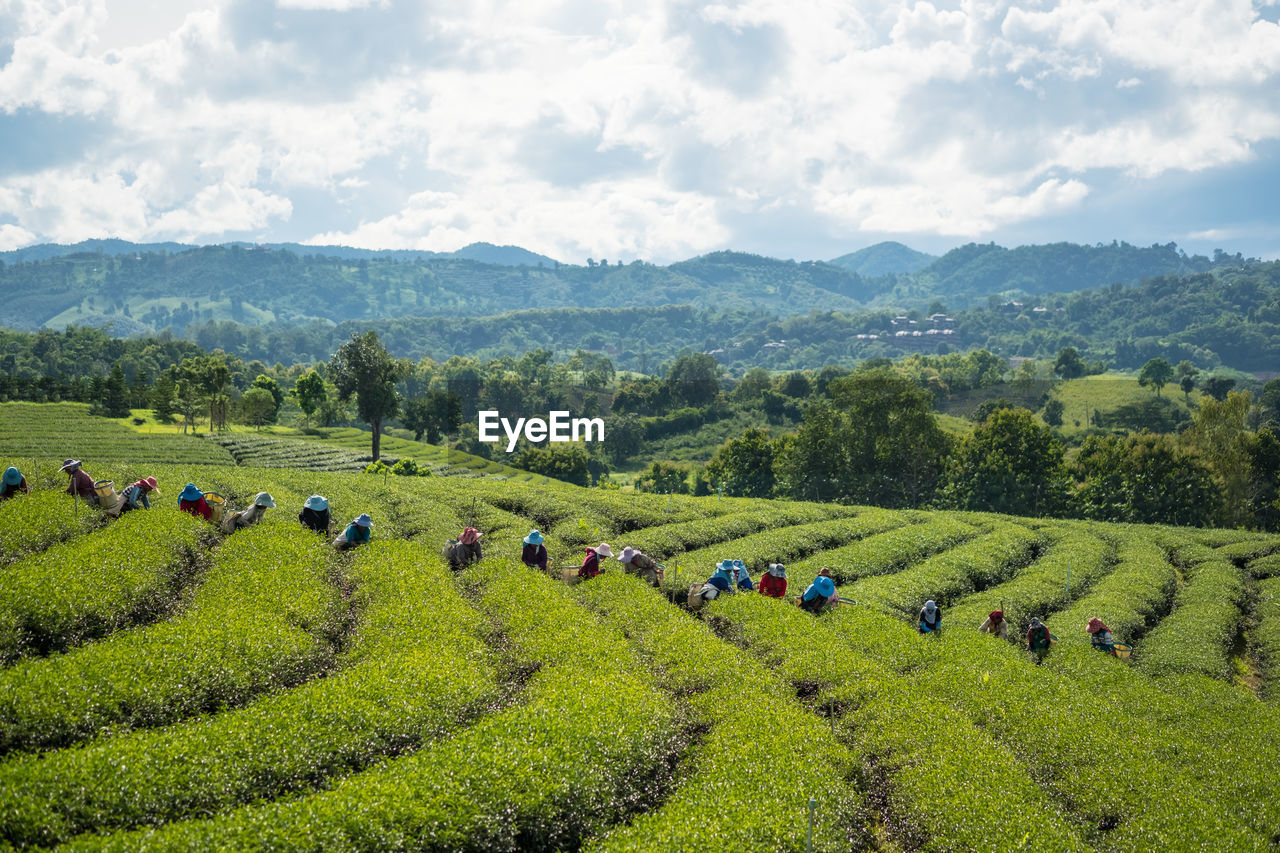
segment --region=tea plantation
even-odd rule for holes
[[[125,439],[86,446],[54,425],[31,422],[21,451],[0,451],[0,463],[32,471],[33,494],[0,503],[0,842],[17,849],[128,850],[1001,850],[1274,850],[1280,841],[1280,598],[1280,536],[736,499],[663,497],[484,479],[395,477],[237,465],[227,459],[139,452]],[[695,615],[683,606],[686,591],[724,557],[742,559],[756,579],[769,562],[787,562],[792,597],[827,567],[850,604],[817,616],[757,594],[723,596]],[[666,563],[665,588],[654,590],[610,564],[602,576],[571,587],[519,563],[520,538],[533,526],[545,531],[554,566],[579,563],[586,544],[636,545]],[[163,493],[149,510],[111,519],[66,497],[52,449],[119,485],[154,474]],[[176,510],[176,494],[188,480],[242,508],[262,489],[277,500],[261,525],[229,535]],[[367,511],[375,523],[372,544],[341,555],[295,521],[304,498],[326,494],[339,524]],[[1039,667],[1018,646],[975,630],[988,611],[1002,606],[1017,633],[1040,615],[1060,639]],[[442,563],[440,545],[471,522],[484,531],[485,560],[455,575]],[[1127,662],[1091,650],[1083,626],[1098,614],[1135,653]],[[919,636],[914,616],[927,597],[943,606],[942,635]]]

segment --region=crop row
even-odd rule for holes
[[[1263,678],[1263,694],[1272,699],[1280,695],[1280,577],[1268,577],[1258,581],[1254,617],[1254,646]]]
[[[365,766],[382,756],[401,753],[448,734],[497,698],[496,664],[483,640],[487,623],[459,598],[438,558],[408,543],[375,543],[359,551],[350,571],[362,617],[358,631],[337,662],[338,673],[262,699],[242,709],[162,729],[141,731],[94,742],[84,747],[18,758],[0,766],[0,839],[18,846],[58,844],[81,832],[161,823],[306,789]]]
[[[1272,554],[1251,560],[1248,564],[1249,573],[1255,578],[1260,579],[1280,576],[1280,554]]]
[[[104,529],[53,546],[7,567],[0,589],[0,661],[7,663],[21,657],[65,649],[131,624],[152,620],[173,608],[182,585],[192,573],[201,544],[202,526],[191,516],[174,509],[158,509],[153,512],[131,512]]]
[[[909,523],[909,517],[903,512],[879,509],[865,509],[857,516],[777,528],[686,553],[679,559],[684,580],[704,578],[712,572],[715,564],[725,558],[742,560],[754,574],[764,570],[771,562],[788,562]],[[679,585],[668,572],[669,583]]]
[[[896,572],[915,562],[953,547],[977,535],[980,531],[973,526],[944,514],[936,514],[923,518],[908,516],[903,526],[872,535],[849,545],[819,552],[788,567],[793,583],[798,586],[809,584],[822,568],[829,568],[836,583],[850,583],[868,577]]]
[[[224,542],[186,611],[171,621],[126,631],[53,657],[23,662],[0,673],[0,749],[60,747],[106,730],[164,725],[198,713],[236,706],[268,690],[300,683],[332,663],[332,648],[326,637],[340,620],[341,610],[336,590],[329,584],[329,550],[298,525],[263,525],[239,533]]]
[[[841,590],[860,603],[911,618],[915,616],[926,600],[933,599],[943,607],[962,596],[999,583],[1029,562],[1042,540],[1040,536],[1024,527],[1007,522],[994,522],[989,533],[894,574],[868,578]]]
[[[1210,748],[1198,741],[1202,729],[1221,736],[1241,724],[1238,718],[1217,719],[1213,712],[1197,713],[1194,695],[1175,698],[1153,688],[1142,674],[1082,647],[1058,646],[1043,667],[1030,665],[1016,645],[970,631],[953,631],[939,638],[918,636],[910,625],[862,607],[842,607],[822,620],[839,633],[846,645],[898,670],[909,670],[909,692],[922,707],[949,706],[964,713],[1020,760],[1056,801],[1068,805],[1087,844],[1113,850],[1171,848],[1255,849],[1265,845],[1255,832],[1272,819],[1277,807],[1269,802],[1241,802],[1239,794],[1269,774],[1274,759],[1267,757],[1261,770],[1221,764],[1219,740]],[[1197,722],[1169,727],[1180,707]],[[877,725],[893,726],[892,716],[880,719]],[[1010,847],[1035,840],[1013,839]],[[980,777],[971,776],[971,785],[981,784]]]
[[[666,558],[690,550],[744,537],[763,530],[818,521],[850,513],[842,507],[801,504],[783,505],[769,510],[731,513],[714,518],[700,520],[695,524],[681,521],[650,527],[631,533],[626,543],[644,552]]]
[[[840,720],[839,736],[853,746],[863,765],[863,777],[883,796],[888,814],[881,815],[895,839],[909,846],[940,850],[999,849],[1017,845],[1026,837],[1045,849],[1084,849],[1072,827],[1019,763],[1017,757],[958,712],[920,698],[910,680],[897,677],[889,668],[849,648],[825,618],[817,620],[794,608],[779,607],[753,596],[736,596],[713,604],[712,617],[726,622],[736,637],[787,677],[800,692],[815,693],[819,707],[856,709]],[[974,784],[975,779],[1000,780],[998,785]]]
[[[1235,561],[1246,562],[1250,560],[1275,554],[1280,550],[1280,536],[1274,536],[1227,544],[1216,549],[1216,559],[1227,561]]]
[[[183,822],[131,834],[79,839],[70,849],[133,849],[206,850],[211,848],[384,850],[397,849],[490,850],[577,848],[583,838],[647,806],[663,787],[680,742],[676,719],[620,633],[603,627],[571,599],[569,589],[515,565],[494,563],[491,567],[469,570],[466,579],[477,584],[482,607],[498,621],[514,666],[530,674],[518,704],[481,718],[476,724],[423,750],[346,778],[330,791],[276,803],[244,807],[209,820]],[[583,649],[591,649],[591,666],[582,666]]]
[[[33,553],[42,551],[54,543],[73,538],[101,524],[105,516],[83,505],[77,506],[71,497],[54,490],[41,490],[0,502],[0,567]]]
[[[1044,554],[1021,570],[1012,579],[966,597],[951,607],[945,616],[953,624],[966,624],[977,627],[992,610],[1002,609],[1012,631],[1021,635],[1026,629],[1031,617],[1040,616],[1063,607],[1085,592],[1111,569],[1113,549],[1108,543],[1089,532],[1081,525],[1074,524],[1068,527],[1042,529],[1050,544]]]
[[[665,687],[691,705],[697,725],[707,730],[690,757],[684,776],[663,806],[589,844],[591,851],[708,850],[804,850],[808,798],[817,799],[812,850],[849,849],[858,798],[843,779],[849,756],[829,736],[825,722],[795,703],[786,684],[750,657],[716,637],[705,625],[665,603],[661,596],[631,576],[602,577],[575,588],[586,602],[606,616],[609,623],[621,629],[664,676]]]
[[[1213,678],[1227,679],[1232,674],[1231,649],[1240,631],[1247,594],[1244,571],[1229,562],[1217,559],[1190,567],[1191,578],[1183,584],[1175,596],[1173,610],[1144,639],[1139,650],[1139,664],[1151,675],[1198,672]]]
[[[1111,529],[1117,538],[1116,568],[1095,585],[1090,593],[1047,620],[1052,631],[1059,637],[1075,642],[1089,642],[1084,630],[1089,619],[1097,615],[1111,629],[1116,642],[1132,643],[1166,610],[1177,583],[1177,571],[1166,556],[1164,548],[1151,538],[1150,532],[1140,527],[1115,525]]]

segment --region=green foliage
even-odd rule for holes
[[[391,473],[397,476],[420,476],[429,475],[429,469],[420,468],[416,461],[410,458],[402,458],[395,463],[390,469]]]
[[[1069,506],[1070,488],[1062,446],[1049,428],[1037,424],[1030,412],[1022,409],[1005,409],[996,411],[968,437],[963,439],[948,463],[939,497],[942,506],[958,509],[1000,512],[1018,515],[1051,516],[1064,514]]]
[[[211,567],[188,607],[177,619],[114,635],[57,656],[23,662],[0,672],[0,750],[62,746],[85,739],[107,728],[134,728],[163,725],[206,710],[237,705],[265,692],[299,683],[332,662],[332,650],[321,637],[335,627],[339,604],[338,592],[327,584],[327,551],[310,532],[282,520],[283,525],[266,523],[238,533],[219,548]],[[160,517],[160,512],[135,512],[129,517]]]
[[[1218,560],[1199,563],[1189,568],[1190,580],[1184,583],[1174,599],[1173,610],[1142,642],[1138,655],[1141,668],[1154,675],[1200,673],[1214,678],[1228,679],[1232,671],[1231,650],[1241,626],[1246,598],[1245,582],[1242,570],[1229,563]]]
[[[1050,399],[1045,405],[1043,409],[1043,417],[1046,424],[1053,427],[1057,427],[1061,426],[1063,422],[1064,405],[1060,400],[1054,399]]]
[[[544,446],[528,446],[512,458],[512,465],[523,470],[553,478],[568,483],[581,486],[590,486],[592,481],[592,458],[586,449],[579,443],[551,444]]]
[[[660,494],[685,494],[689,492],[688,481],[689,471],[688,467],[665,461],[654,461],[647,470],[636,477],[634,487],[637,492]]]
[[[707,466],[707,474],[711,486],[722,490],[725,495],[737,497],[767,498],[773,495],[775,480],[774,467],[776,448],[765,429],[754,428],[748,430],[739,438],[733,439],[721,446]]]
[[[1066,347],[1059,352],[1054,367],[1054,373],[1065,379],[1074,379],[1086,375],[1086,366],[1075,347]]]
[[[370,764],[385,754],[405,751],[444,737],[485,710],[498,694],[494,655],[482,642],[486,624],[453,590],[446,570],[414,544],[377,542],[359,551],[351,575],[357,584],[361,624],[333,674],[234,711],[162,729],[143,731],[97,742],[87,747],[22,757],[0,766],[0,832],[10,843],[52,845],[81,832],[160,822],[214,812],[237,804],[307,789]]]
[[[823,567],[829,569],[834,580],[839,583],[850,583],[868,577],[899,572],[918,561],[956,546],[976,536],[979,532],[974,526],[944,514],[936,514],[923,521],[914,520],[900,527],[872,534],[852,544],[826,549],[791,566],[789,573],[797,585],[808,585]]]
[[[1178,433],[1189,423],[1190,419],[1184,407],[1167,398],[1157,398],[1128,403],[1111,410],[1102,412],[1095,417],[1094,425],[1100,427],[1113,427],[1134,431],[1148,431],[1162,433]]]
[[[696,353],[682,356],[674,361],[667,370],[665,381],[674,400],[687,406],[694,407],[707,405],[715,399],[719,392],[718,380],[721,370],[719,363],[710,355]]]
[[[375,331],[370,330],[361,335],[355,334],[334,353],[329,365],[329,373],[341,399],[348,400],[355,394],[359,418],[370,424],[372,436],[372,454],[374,461],[380,457],[380,435],[383,422],[395,416],[399,406],[395,385],[409,370],[407,363],[395,361],[386,350]]]
[[[1082,483],[1075,498],[1083,516],[1097,520],[1194,526],[1207,526],[1220,515],[1221,497],[1210,471],[1191,456],[1179,451],[1169,438],[1156,435],[1131,435],[1124,438],[1091,436],[1085,442],[1073,463],[1073,474]]]
[[[76,513],[69,496],[53,490],[43,490],[0,501],[0,566],[44,550],[55,543],[78,536],[102,523],[104,516],[86,509]]]
[[[1096,615],[1112,630],[1115,641],[1133,644],[1156,618],[1168,609],[1177,581],[1177,570],[1170,562],[1163,549],[1142,527],[1123,528],[1115,527],[1117,541],[1116,568],[1093,586],[1089,593],[1065,609],[1051,616],[1046,622],[1057,636],[1064,641],[1086,645],[1090,642],[1084,630],[1088,620]]]
[[[1158,397],[1162,387],[1174,378],[1174,368],[1165,359],[1156,357],[1150,360],[1144,364],[1139,374],[1139,384],[1145,387],[1149,385],[1154,388]]]
[[[1254,630],[1256,654],[1264,677],[1264,686],[1267,697],[1272,699],[1280,694],[1280,571],[1273,576],[1260,580],[1257,585],[1257,596],[1254,615],[1256,626]]]

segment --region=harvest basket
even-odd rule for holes
[[[219,494],[214,492],[205,492],[203,495],[211,511],[211,521],[216,524],[220,524],[224,516],[227,504],[225,498]]]
[[[113,481],[107,480],[103,480],[94,482],[94,490],[98,498],[99,506],[103,509],[108,511],[114,509],[119,501],[119,497],[115,491]]]

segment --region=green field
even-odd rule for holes
[[[1067,439],[1083,433],[1091,425],[1094,410],[1105,413],[1124,405],[1143,402],[1155,397],[1154,389],[1140,386],[1135,375],[1109,373],[1065,381],[1058,384],[1050,395],[1064,404],[1063,423],[1060,430]],[[1186,405],[1186,398],[1175,381],[1162,388],[1161,395],[1181,406]],[[1201,394],[1198,389],[1190,394],[1188,417],[1198,404]]]
[[[1279,608],[1280,536],[755,500],[653,496],[479,478],[383,478],[351,473],[132,458],[128,429],[81,455],[94,476],[122,481],[151,472],[163,489],[156,508],[111,521],[59,494],[53,455],[41,453],[35,494],[0,504],[0,844],[19,849],[526,850],[1274,850],[1280,830]],[[769,561],[787,561],[794,596],[825,566],[852,604],[815,617],[787,603],[749,594],[723,596],[695,615],[682,606],[689,583],[703,581],[720,558],[741,558],[756,578]],[[519,564],[520,538],[534,525],[546,532],[553,567],[580,561],[585,544],[640,545],[667,565],[665,588],[655,591],[608,564],[604,576],[573,587]],[[265,488],[279,504],[258,527],[227,536],[172,509],[184,481],[221,493],[237,508]],[[369,511],[375,523],[373,544],[341,556],[294,521],[303,499],[315,491],[329,496],[337,523]],[[1015,644],[977,633],[979,620],[1001,605],[1019,634],[1033,615],[1045,618],[1060,640],[1039,667]],[[467,523],[485,531],[485,560],[456,575],[444,568],[439,545]],[[1098,614],[1135,653],[1123,662],[1089,649],[1082,623]],[[943,606],[945,632],[921,637],[913,620],[926,597]],[[23,441],[62,447],[57,418],[25,422]],[[0,447],[0,466],[32,462]]]

